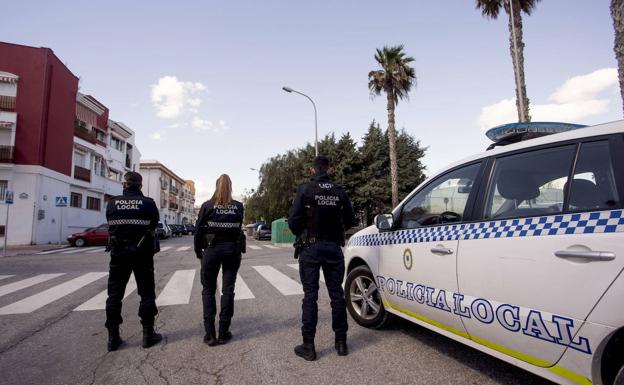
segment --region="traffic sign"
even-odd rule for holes
[[[55,203],[56,207],[67,207],[68,203],[68,197],[66,196],[57,196],[55,200]]]
[[[14,195],[13,191],[6,191],[5,194],[5,203],[8,204],[13,204],[14,202]]]

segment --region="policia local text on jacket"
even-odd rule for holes
[[[348,354],[346,342],[347,328],[346,304],[343,289],[341,285],[345,271],[344,258],[341,247],[344,242],[344,231],[355,224],[355,215],[350,201],[345,191],[331,180],[326,174],[329,164],[328,158],[318,157],[315,161],[315,173],[309,182],[299,187],[288,219],[290,229],[304,246],[299,255],[299,270],[304,292],[302,307],[302,328],[303,344],[295,348],[296,354],[307,360],[317,359],[314,344],[317,321],[317,304],[319,284],[319,270],[322,268],[331,302],[332,312],[332,327],[335,334],[336,349],[340,355]],[[324,158],[320,163],[320,168],[317,159]]]
[[[204,203],[201,208],[196,225],[197,229],[194,240],[195,251],[197,258],[201,259],[201,282],[203,287],[202,295],[205,335],[203,341],[212,347],[219,343],[226,343],[232,336],[229,330],[234,311],[234,292],[236,277],[241,261],[241,229],[244,213],[242,203],[232,200],[228,205],[215,205],[211,200]],[[219,336],[217,340],[215,330],[216,304],[215,298],[217,279],[221,267],[222,269],[222,284],[221,307],[219,318]]]
[[[142,181],[140,174],[134,172],[130,172],[125,175],[123,195],[114,197],[109,201],[106,212],[109,229],[109,235],[111,252],[108,283],[108,298],[106,302],[106,321],[105,325],[109,332],[108,350],[112,351],[117,349],[122,343],[119,333],[119,325],[123,322],[121,314],[122,301],[130,275],[134,273],[140,298],[139,314],[143,328],[143,347],[147,348],[159,342],[163,336],[154,332],[154,317],[158,313],[155,301],[154,268],[153,257],[155,253],[155,246],[154,231],[159,220],[159,215],[157,207],[152,199],[144,196],[141,191]]]

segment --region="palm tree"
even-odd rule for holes
[[[395,117],[394,112],[399,100],[405,99],[409,98],[408,94],[412,88],[416,83],[416,77],[415,70],[408,64],[415,59],[406,55],[402,45],[391,47],[384,46],[383,49],[377,49],[374,58],[382,69],[370,71],[368,75],[369,81],[368,86],[372,96],[379,95],[384,92],[387,97],[388,129],[390,164],[392,200],[392,206],[395,207],[399,204],[398,197],[398,179],[397,166],[396,143]]]
[[[622,100],[624,101],[624,0],[612,0],[610,7],[615,35],[614,44],[614,49],[618,66],[618,76]]]
[[[509,16],[510,52],[512,57],[516,86],[516,100],[519,122],[526,122],[530,121],[529,108],[529,100],[526,94],[526,88],[524,70],[524,49],[523,36],[522,11],[529,16],[540,0],[476,0],[476,8],[481,10],[483,16],[493,19],[497,18],[500,12],[503,7]]]

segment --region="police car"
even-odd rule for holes
[[[553,381],[563,384],[624,384],[624,216],[622,206],[624,199],[624,121],[589,127],[559,123],[510,124],[490,130],[487,135],[495,142],[488,151],[456,163],[437,173],[418,187],[390,214],[380,214],[375,219],[375,225],[359,231],[350,239],[345,251],[347,274],[345,288],[349,312],[358,324],[371,328],[383,327],[390,314],[406,319]]]

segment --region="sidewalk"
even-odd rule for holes
[[[32,245],[12,246],[8,246],[6,252],[6,257],[12,257],[22,255],[30,255],[45,251],[57,249],[67,248],[70,246],[67,244],[60,244],[62,245],[54,244],[46,244],[44,245]],[[4,250],[1,250],[1,243],[0,245],[0,258],[4,257]]]

